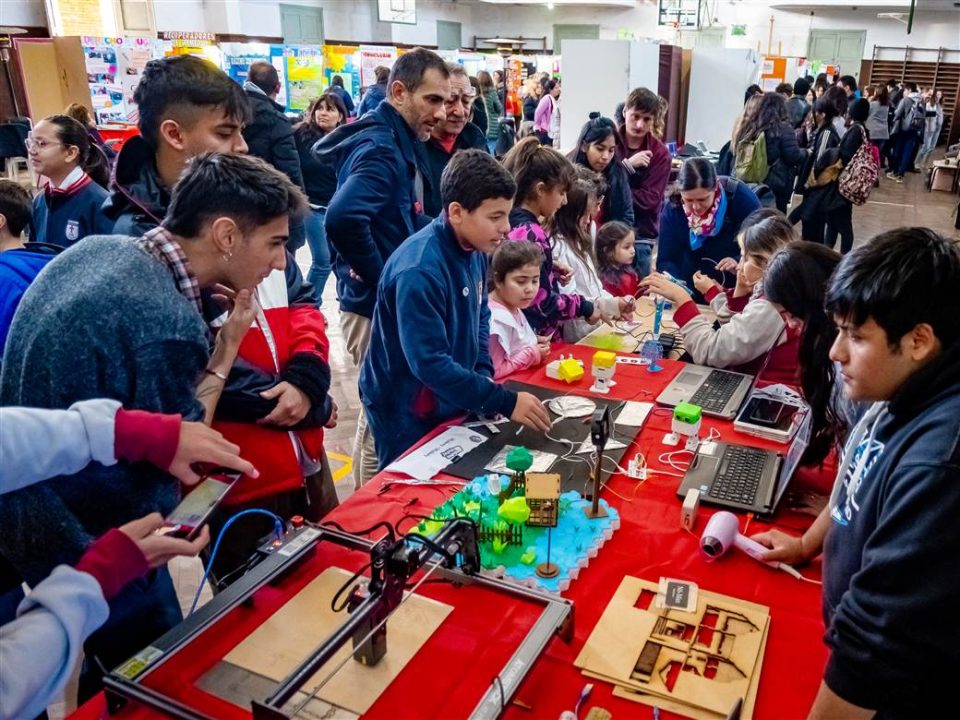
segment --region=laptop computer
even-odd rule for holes
[[[702,442],[678,489],[677,495],[684,498],[690,488],[699,490],[701,503],[769,516],[774,512],[809,442],[809,422],[805,421],[804,425],[798,430],[785,457],[771,451],[723,442]]]
[[[657,398],[658,403],[672,407],[685,402],[700,406],[704,414],[727,419],[734,418],[753,386],[755,378],[751,375],[690,364],[686,366],[671,382]]]

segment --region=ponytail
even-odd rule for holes
[[[96,145],[90,141],[86,128],[76,120],[66,115],[55,115],[45,118],[45,121],[55,126],[58,140],[66,146],[73,146],[78,148],[78,164],[91,178],[95,182],[105,188],[108,188],[110,176],[109,164],[103,151]]]
[[[531,136],[522,139],[503,157],[503,166],[513,175],[518,187],[514,202],[518,205],[533,196],[536,185],[541,182],[549,189],[560,187],[567,193],[575,180],[574,166],[558,151],[550,147],[541,145],[536,137]]]

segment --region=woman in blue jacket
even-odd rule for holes
[[[104,187],[109,175],[103,153],[90,142],[86,129],[74,119],[64,115],[54,115],[41,120],[34,128],[26,142],[30,163],[37,175],[44,176],[48,181],[44,191],[35,198],[33,205],[33,241],[68,247],[88,235],[109,233],[113,226],[100,209],[108,195]]]
[[[657,264],[657,271],[668,273],[691,289],[693,297],[698,303],[704,302],[702,295],[693,288],[692,277],[698,271],[713,277],[725,285],[732,283],[736,276],[730,273],[740,256],[740,249],[737,240],[741,225],[748,215],[761,206],[759,199],[746,183],[728,177],[718,176],[713,165],[708,159],[697,157],[686,160],[680,170],[674,193],[664,202],[661,211]]]

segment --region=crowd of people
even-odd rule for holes
[[[359,373],[361,411],[353,449],[354,484],[361,486],[437,426],[464,414],[503,415],[535,431],[549,432],[551,420],[540,399],[502,384],[511,373],[546,363],[554,342],[578,340],[599,325],[632,317],[636,298],[649,292],[670,302],[689,360],[796,386],[811,407],[812,437],[803,465],[822,470],[841,458],[833,495],[811,530],[800,539],[776,532],[759,535],[773,559],[800,563],[824,552],[824,607],[831,657],[812,715],[846,716],[860,708],[895,712],[942,698],[957,663],[944,639],[960,589],[950,561],[960,536],[947,531],[956,498],[960,331],[952,290],[960,279],[957,246],[924,228],[895,229],[853,249],[852,204],[842,173],[873,146],[899,175],[929,157],[942,121],[937,95],[906,83],[897,101],[886,87],[865,98],[849,76],[832,86],[803,79],[769,93],[752,88],[719,165],[705,156],[685,159],[671,185],[671,155],[662,139],[667,103],[649,88],[632,89],[611,119],[592,113],[568,154],[558,151],[560,81],[532,77],[521,109],[530,131],[511,136],[494,75],[473,77],[429,51],[415,48],[382,69],[357,105],[338,81],[293,125],[276,101],[280,79],[270,63],[253,63],[242,87],[204,60],[184,55],[150,62],[136,91],[140,132],[112,159],[85,118],[59,114],[37,122],[28,143],[31,164],[47,183],[35,199],[15,183],[0,180],[0,401],[4,427],[1,513],[2,662],[11,662],[42,637],[54,651],[28,680],[0,680],[0,716],[35,714],[63,684],[83,644],[82,700],[98,689],[101,675],[183,619],[165,562],[172,555],[202,553],[217,592],[236,578],[273,521],[250,508],[318,521],[338,503],[322,441],[336,421],[321,293],[333,273],[345,346]],[[230,541],[213,560],[203,548],[210,534],[190,543],[152,534],[196,476],[197,460],[233,467],[244,475],[208,524],[214,538],[230,523]],[[292,255],[304,241],[312,251],[306,279]],[[709,303],[719,322],[707,321],[696,303]],[[911,521],[919,512],[942,519],[928,526]],[[66,449],[41,464],[56,442]],[[803,199],[786,215],[796,188]]]

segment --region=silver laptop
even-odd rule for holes
[[[657,398],[658,403],[672,407],[684,402],[700,406],[704,414],[729,419],[734,418],[753,386],[755,378],[750,375],[696,365],[687,365],[681,371]]]
[[[699,490],[701,503],[769,516],[775,511],[809,442],[809,419],[797,432],[785,457],[771,451],[723,442],[702,442],[678,489],[677,495],[684,498],[690,488]]]

